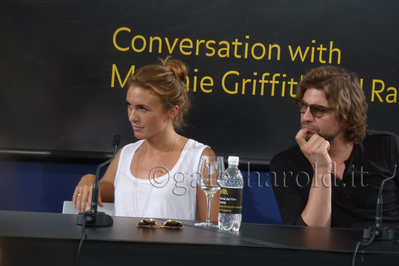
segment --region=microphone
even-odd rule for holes
[[[399,155],[397,154],[396,153],[394,160],[394,172],[392,176],[382,180],[379,190],[376,207],[376,214],[375,227],[370,227],[364,230],[363,234],[363,238],[370,239],[374,233],[375,239],[386,240],[392,240],[394,237],[394,231],[391,229],[387,227],[382,227],[382,221],[383,199],[382,194],[384,183],[387,181],[395,177],[396,175],[397,163],[399,160]]]
[[[115,156],[117,151],[117,147],[119,146],[121,140],[121,136],[115,135],[113,139],[114,152],[112,158],[101,164],[97,167],[96,171],[95,180],[92,191],[92,197],[91,210],[81,213],[79,213],[77,223],[79,226],[84,224],[94,226],[98,226],[102,227],[105,226],[109,226],[113,224],[113,220],[111,216],[108,215],[103,212],[97,212],[98,205],[99,185],[99,173],[101,168],[106,165],[112,162]]]

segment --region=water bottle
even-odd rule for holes
[[[229,156],[228,159],[228,167],[225,171],[223,176],[220,179],[221,192],[220,193],[220,204],[218,220],[218,225],[220,230],[233,231],[238,231],[240,227],[242,218],[242,204],[243,182],[243,178],[242,174],[238,168],[239,161],[239,157]]]

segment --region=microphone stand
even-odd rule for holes
[[[97,166],[95,180],[92,191],[92,197],[91,210],[78,214],[77,225],[81,225],[85,224],[88,226],[96,226],[100,227],[109,226],[113,224],[113,220],[111,216],[106,214],[103,212],[97,212],[98,205],[99,185],[99,173],[101,168],[106,165],[112,162],[115,156],[118,147],[120,143],[121,138],[119,135],[115,135],[113,140],[114,152],[113,157],[105,162]]]
[[[391,229],[387,227],[382,227],[382,216],[383,202],[382,193],[383,187],[385,182],[395,177],[396,173],[397,164],[395,161],[394,168],[394,172],[392,176],[383,180],[381,183],[378,196],[376,210],[376,225],[373,227],[365,228],[363,234],[363,238],[370,239],[374,235],[375,235],[374,239],[385,240],[392,240],[394,237],[394,231]]]

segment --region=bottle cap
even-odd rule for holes
[[[237,165],[239,164],[239,157],[235,156],[229,156],[228,159],[228,164],[232,164]]]

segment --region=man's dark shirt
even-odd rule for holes
[[[345,162],[345,168],[342,181],[332,175],[332,210],[331,227],[362,228],[375,225],[376,205],[379,188],[382,180],[392,176],[394,172],[394,160],[399,151],[399,136],[388,132],[367,131],[364,139],[354,146],[351,155]],[[297,144],[287,150],[276,155],[271,161],[270,170],[274,190],[284,224],[295,225],[306,225],[302,218],[301,214],[307,203],[311,186],[320,186],[324,184],[313,184],[313,167],[301,151]],[[395,177],[385,183],[383,193],[383,213],[382,224],[394,230],[399,231],[399,165]]]

